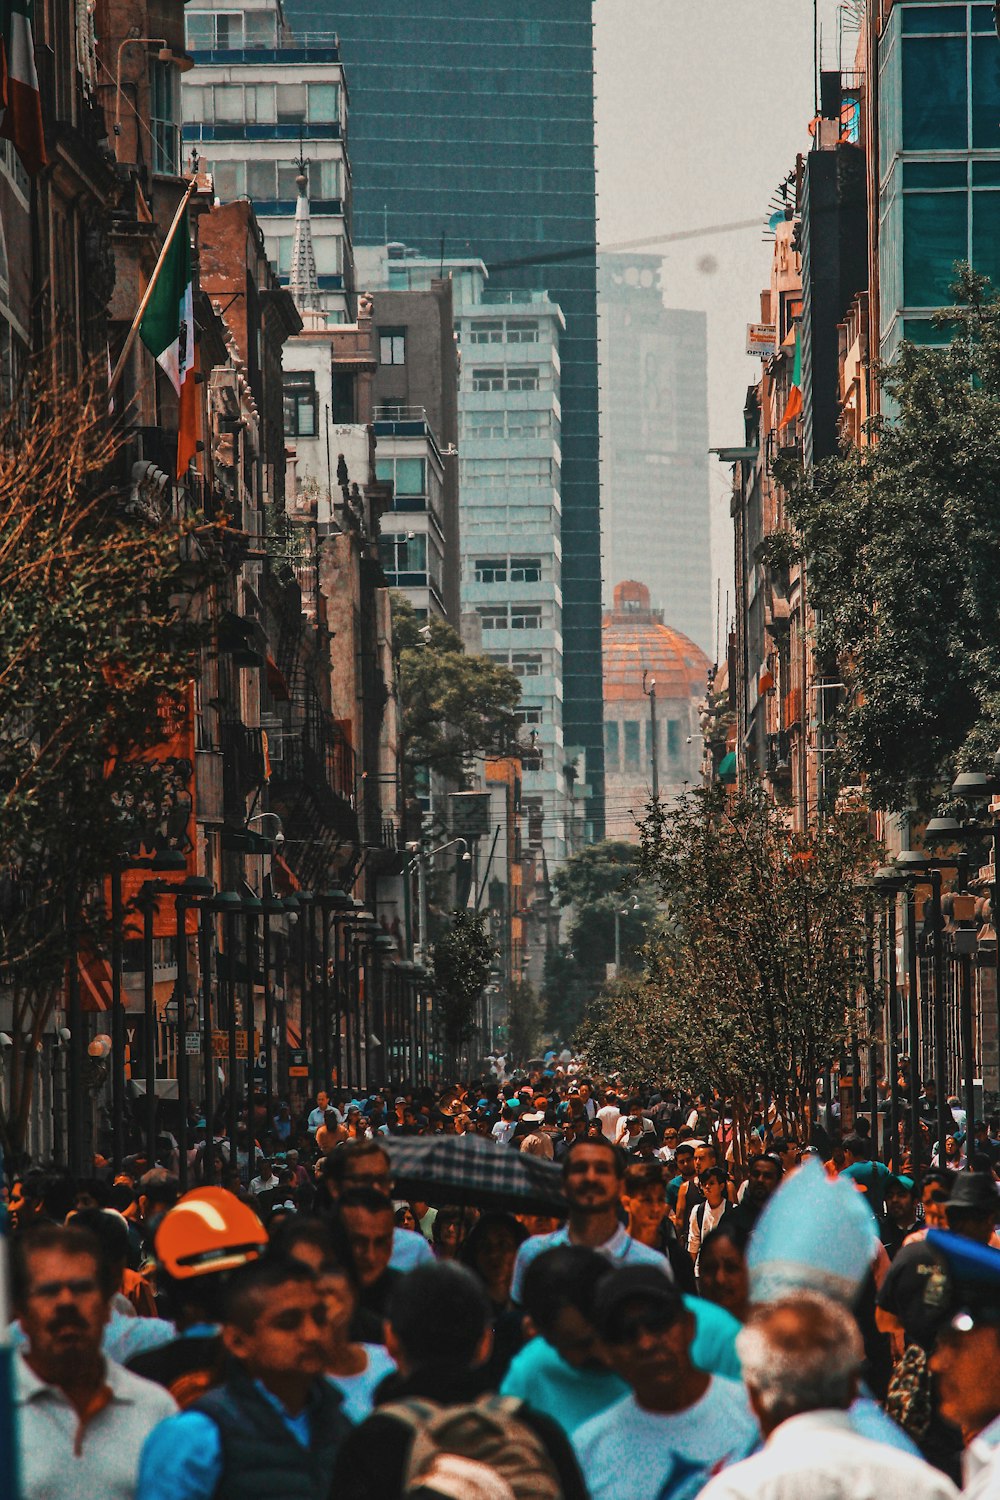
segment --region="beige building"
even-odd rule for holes
[[[655,775],[661,801],[673,799],[700,782],[702,745],[698,708],[705,694],[710,664],[703,651],[682,633],[665,624],[662,611],[651,608],[649,588],[642,582],[628,581],[615,585],[612,610],[603,617],[604,736],[607,795],[606,833],[609,838],[636,838],[636,827],[652,795]]]

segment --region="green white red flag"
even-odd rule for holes
[[[139,336],[169,378],[178,396],[177,477],[183,475],[197,450],[197,418],[192,271],[189,220],[185,210],[160,266],[153,292],[140,323]]]
[[[33,28],[33,0],[0,0],[0,136],[12,142],[27,172],[35,176],[47,162],[38,79],[35,62]]]

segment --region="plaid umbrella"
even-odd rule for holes
[[[472,1205],[485,1210],[566,1214],[560,1167],[545,1159],[533,1156],[472,1134],[456,1135],[441,1134],[417,1137],[394,1137],[387,1139],[394,1181],[393,1197],[412,1198],[438,1206],[446,1204]]]

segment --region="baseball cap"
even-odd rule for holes
[[[625,1331],[624,1311],[629,1303],[641,1303],[655,1308],[667,1323],[672,1323],[684,1310],[684,1301],[681,1293],[666,1271],[661,1271],[655,1266],[646,1264],[622,1268],[614,1271],[599,1284],[594,1301],[594,1321],[602,1336],[611,1340],[621,1339]]]

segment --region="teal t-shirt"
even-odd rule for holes
[[[606,1369],[576,1369],[565,1362],[553,1347],[540,1337],[535,1337],[514,1357],[501,1387],[501,1395],[517,1397],[554,1419],[568,1434],[628,1394],[630,1389],[617,1375]],[[707,1373],[740,1379],[740,1369],[734,1341],[741,1325],[728,1312],[698,1297],[684,1296],[685,1304],[695,1317],[696,1329],[691,1351],[694,1364]]]

